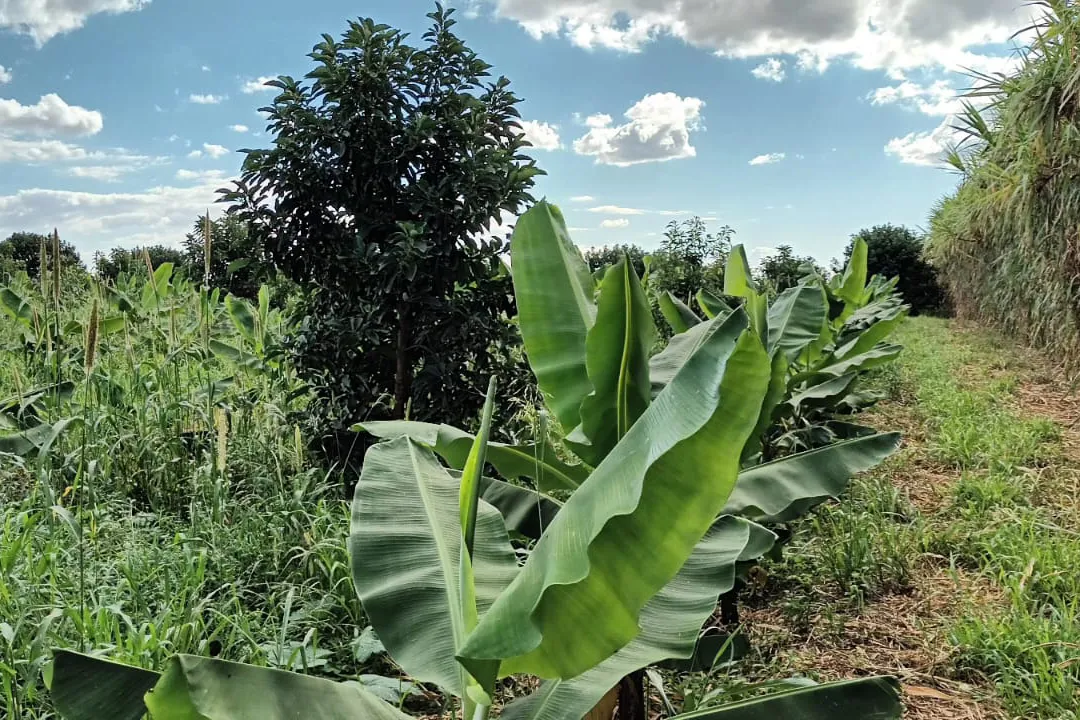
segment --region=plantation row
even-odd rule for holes
[[[337,513],[289,410],[310,401],[282,350],[283,319],[263,289],[256,306],[173,277],[169,264],[94,285],[86,299],[66,297],[56,277],[25,278],[0,292],[20,361],[5,380],[17,393],[4,407],[5,484],[2,611],[5,649],[0,659],[6,708],[13,717],[45,717],[50,704],[65,718],[122,718],[403,717],[402,709],[456,712],[465,717],[552,718],[645,717],[645,675],[655,690],[663,672],[710,669],[727,655],[733,618],[712,619],[720,599],[731,609],[755,562],[781,551],[787,525],[845,490],[852,475],[875,466],[895,450],[899,438],[857,425],[851,416],[877,399],[859,386],[861,375],[896,358],[901,348],[886,341],[908,312],[888,281],[866,277],[866,244],[856,243],[847,270],[827,280],[814,271],[770,302],[755,283],[741,246],[733,247],[724,270],[724,296],[699,291],[696,310],[636,273],[626,258],[593,274],[571,242],[557,207],[540,202],[520,218],[511,243],[514,294],[527,358],[545,402],[526,442],[501,443],[491,430],[499,378],[493,375],[478,432],[407,420],[363,422],[354,429],[383,440],[366,451],[349,519]],[[872,678],[824,685],[798,680],[775,683],[698,707],[692,717],[745,717],[844,712],[846,717],[898,717],[902,709],[894,681]],[[674,334],[665,345],[653,318],[656,306]],[[158,553],[158,569],[131,565],[147,551]],[[178,552],[183,577],[172,577],[170,555]],[[290,639],[299,623],[311,626],[300,642]],[[213,566],[227,555],[236,575]]]

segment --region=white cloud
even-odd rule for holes
[[[227,96],[208,94],[193,94],[195,93],[189,95],[189,102],[196,104],[207,105],[212,105],[219,104],[225,100]]]
[[[105,182],[117,182],[122,176],[138,169],[137,167],[129,165],[96,165],[92,166],[74,166],[66,169],[65,172],[73,177],[89,179]]]
[[[867,95],[872,105],[886,105],[895,104],[933,116],[943,116],[959,112],[962,108],[962,101],[958,96],[962,93],[946,81],[940,80],[927,85],[923,85],[906,80],[898,85],[878,88]]]
[[[197,181],[219,180],[224,179],[225,175],[224,171],[218,170],[201,170],[197,171],[181,169],[177,171],[175,176],[177,180],[186,181],[199,180]]]
[[[594,128],[602,128],[610,125],[613,121],[612,116],[604,113],[599,113],[588,116],[584,121],[584,123],[587,127]]]
[[[583,48],[604,47],[632,53],[663,37],[675,37],[689,44],[735,58],[795,57],[801,71],[823,71],[831,61],[844,60],[862,69],[887,71],[896,77],[906,69],[975,67],[999,63],[1002,59],[976,53],[989,44],[1006,43],[1014,32],[1029,25],[1034,10],[1015,0],[815,0],[811,2],[797,0],[599,0],[488,0],[500,17],[516,21],[535,37],[560,36]]]
[[[526,141],[530,142],[534,150],[556,150],[562,147],[558,131],[558,126],[543,122],[523,120],[520,124]]]
[[[235,124],[230,126],[231,130],[238,133],[246,133],[249,131],[249,127],[245,125],[241,124]]]
[[[770,153],[756,156],[749,161],[750,165],[754,166],[772,164],[780,162],[786,158],[786,154],[781,152],[779,153]]]
[[[200,69],[204,72],[210,72],[211,68],[207,65],[202,65]]]
[[[169,136],[168,141],[171,142],[175,142],[179,140],[181,138],[177,134],[173,134]]]
[[[586,203],[595,201],[595,197],[588,195],[579,195],[579,196],[570,197],[570,201],[576,203]]]
[[[612,215],[622,215],[626,216],[643,215],[646,211],[641,209],[624,207],[611,205],[606,205],[589,208],[588,212]]]
[[[36,105],[23,105],[13,99],[0,99],[0,132],[42,134],[92,135],[101,131],[104,122],[100,112],[88,110],[82,107],[70,105],[57,95],[50,93],[41,97]]]
[[[784,61],[777,58],[769,58],[767,61],[750,70],[753,76],[761,79],[779,83],[783,81],[786,76],[785,65]]]
[[[89,16],[100,13],[120,13],[139,10],[151,0],[0,0],[0,28],[7,28],[32,37],[39,46],[55,36],[81,28]]]
[[[241,91],[246,94],[252,94],[262,92],[273,92],[277,89],[273,87],[268,87],[264,84],[277,78],[277,76],[261,76],[253,80],[249,80],[243,83],[241,87]]]
[[[188,154],[188,158],[196,159],[202,157],[203,152],[197,149],[192,151]]]
[[[11,70],[0,64],[0,84],[3,84],[11,82],[13,78],[13,74]]]
[[[0,195],[0,236],[6,236],[15,230],[40,228],[44,229],[59,228],[62,237],[73,242],[85,258],[98,250],[105,250],[118,244],[126,246],[159,243],[170,245],[178,244],[189,230],[194,219],[210,208],[212,215],[220,215],[224,209],[215,202],[217,198],[216,189],[222,185],[222,179],[214,178],[184,187],[166,186],[151,188],[141,192],[101,193],[66,191],[36,188],[20,190],[10,195]]]
[[[600,227],[604,229],[614,229],[625,228],[630,225],[630,221],[625,218],[620,218],[616,219],[605,219],[600,223]]]
[[[230,152],[226,147],[220,145],[204,143],[203,146],[203,151],[212,158],[218,158],[222,157]]]
[[[890,140],[885,147],[886,154],[896,157],[901,163],[925,166],[943,166],[944,156],[948,149],[962,139],[963,135],[952,127],[956,120],[951,116],[945,118],[939,126],[932,131],[913,133]]]
[[[8,137],[0,136],[0,164],[9,163],[42,164],[52,162],[58,162],[88,159],[89,153],[82,147],[55,140],[25,140]]]
[[[609,115],[591,115],[586,122],[591,130],[573,143],[574,149],[578,154],[595,157],[597,163],[623,167],[642,163],[659,162],[696,156],[696,150],[690,143],[690,132],[703,130],[701,111],[705,103],[700,99],[692,97],[684,98],[670,92],[647,95],[627,110],[625,116],[629,122],[616,126]]]
[[[747,258],[752,268],[758,268],[768,258],[776,254],[779,251],[775,248],[767,246],[760,246],[749,250]],[[756,222],[758,219],[751,219],[751,222]]]

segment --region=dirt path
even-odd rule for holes
[[[989,490],[1029,482],[1032,492],[1016,500],[1026,512],[1045,514],[1065,537],[1080,527],[1080,400],[1051,365],[1037,355],[980,329],[921,319],[909,323],[901,340],[906,346],[890,398],[865,419],[882,430],[900,429],[906,436],[902,450],[872,477],[853,487],[851,499],[826,510],[811,530],[818,534],[834,525],[845,533],[830,540],[842,544],[863,532],[868,536],[870,574],[891,563],[904,564],[903,581],[892,587],[872,587],[855,603],[826,580],[837,574],[831,554],[813,540],[792,542],[792,557],[773,573],[806,573],[811,578],[792,590],[790,581],[760,609],[748,613],[753,641],[772,670],[818,674],[826,680],[885,673],[899,677],[906,691],[907,719],[937,720],[1076,717],[1050,713],[1055,698],[1026,697],[1011,673],[1020,673],[1027,658],[995,649],[999,656],[959,643],[953,629],[960,623],[977,628],[984,622],[1013,633],[1004,608],[1025,601],[1040,579],[1034,551],[1019,547],[1016,554],[1032,556],[1016,582],[1017,569],[985,552],[996,515],[1012,507]],[[889,488],[896,488],[910,508],[902,522],[889,519],[898,513],[885,501]],[[805,601],[813,609],[793,618],[791,606]],[[845,510],[845,503],[864,506],[858,510]],[[1018,646],[1027,641],[1016,628]],[[1059,668],[1067,683],[1069,668]],[[893,528],[905,539],[897,542]]]

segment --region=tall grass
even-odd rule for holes
[[[1080,7],[1070,0],[1045,0],[1034,3],[1042,18],[1030,31],[1035,40],[1022,52],[1020,68],[1010,76],[976,75],[975,102],[989,102],[981,111],[970,106],[958,119],[968,138],[952,156],[952,163],[962,172],[962,182],[955,194],[943,200],[932,215],[928,254],[949,287],[958,313],[996,326],[1028,342],[1058,352],[1078,370],[1076,349],[1080,348],[1080,181],[1080,92]]]
[[[358,661],[354,646],[365,623],[351,584],[344,544],[349,518],[339,481],[308,461],[292,414],[304,401],[304,390],[276,350],[283,320],[265,302],[254,308],[173,275],[170,267],[149,267],[113,286],[57,287],[55,275],[16,280],[2,291],[0,389],[0,456],[0,718],[24,719],[53,718],[42,674],[53,647],[74,647],[156,669],[173,653],[184,652],[304,669],[337,677],[353,676],[381,660]],[[58,430],[49,447],[42,447],[42,428]]]

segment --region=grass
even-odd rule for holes
[[[917,604],[915,622],[938,627],[948,647],[947,661],[934,671],[939,677],[981,685],[992,695],[985,706],[992,716],[999,704],[1005,717],[1063,720],[1080,717],[1080,523],[1075,514],[1075,479],[1080,476],[1080,459],[1065,452],[1062,424],[1034,414],[1023,404],[1022,388],[1033,379],[1042,382],[1039,393],[1063,395],[1066,389],[1045,382],[1048,374],[1030,355],[986,331],[956,329],[940,319],[910,319],[897,338],[906,348],[899,362],[873,379],[889,398],[877,412],[890,428],[901,418],[909,436],[907,448],[875,473],[857,480],[845,502],[831,505],[796,528],[784,561],[768,569],[775,581],[770,595],[783,597],[784,623],[797,635],[774,643],[758,658],[774,674],[799,634],[823,642],[873,615],[872,605],[908,595],[924,597],[927,582],[941,583],[942,573],[975,589],[962,603],[943,605],[940,617],[928,617],[935,608]],[[918,717],[936,717],[932,708]],[[902,621],[883,617],[881,623]]]

